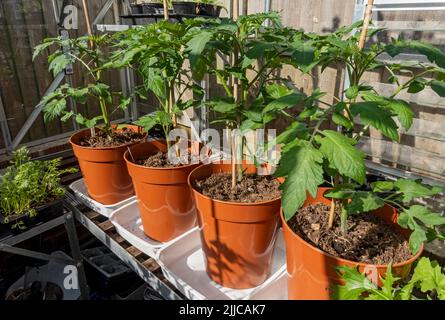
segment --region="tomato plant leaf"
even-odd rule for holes
[[[355,180],[360,183],[364,182],[366,171],[364,161],[365,153],[354,147],[356,143],[355,140],[345,136],[338,132],[330,130],[326,130],[322,131],[324,138],[318,138],[317,141],[321,144],[320,150],[325,156],[328,159],[331,166],[336,169],[342,174],[347,176]]]
[[[361,121],[366,125],[371,125],[393,141],[399,141],[398,127],[392,118],[392,114],[380,107],[378,103],[374,102],[360,102],[351,104],[350,108],[351,112],[354,116],[360,115]]]
[[[282,186],[283,192],[282,204],[284,213],[286,220],[289,220],[306,200],[308,191],[314,198],[317,193],[318,187],[323,181],[323,173],[322,166],[323,156],[321,152],[306,142],[299,145],[295,146],[283,154],[278,168],[274,175],[277,177],[287,177]]]
[[[399,192],[403,193],[403,203],[407,203],[416,198],[436,195],[442,192],[442,188],[437,186],[429,186],[421,183],[421,180],[405,179],[398,179],[394,184],[395,187]]]

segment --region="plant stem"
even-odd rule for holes
[[[104,99],[101,97],[99,97],[99,102],[101,110],[101,111],[105,125],[105,132],[110,135],[111,133],[111,124],[108,115],[108,113]]]

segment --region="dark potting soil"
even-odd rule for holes
[[[392,226],[384,222],[384,220],[371,213],[365,213],[348,217],[348,231],[346,235],[342,234],[340,226],[340,209],[337,207],[335,221],[332,229],[327,229],[329,216],[330,206],[322,204],[316,204],[300,209],[295,216],[288,221],[290,228],[304,239],[323,251],[332,255],[352,261],[373,264],[393,264],[402,262],[411,258],[411,255],[408,241]]]
[[[80,145],[86,147],[100,148],[113,147],[117,147],[125,144],[137,142],[141,140],[145,135],[142,133],[136,132],[132,130],[124,127],[121,131],[117,132],[117,131],[113,132],[111,138],[102,131],[98,131],[94,137],[86,137],[80,140]]]
[[[276,179],[270,176],[248,175],[244,175],[242,181],[237,183],[236,189],[232,189],[232,178],[230,174],[222,173],[215,173],[205,179],[195,181],[194,186],[197,190],[206,196],[216,200],[245,203],[252,203],[273,200],[281,197],[280,184]]]
[[[143,166],[155,168],[175,168],[183,166],[184,164],[178,161],[178,163],[174,163],[168,160],[168,153],[164,153],[160,151],[156,154],[148,157],[149,158],[138,160],[138,164]],[[191,158],[189,154],[187,161],[187,163],[191,163]]]

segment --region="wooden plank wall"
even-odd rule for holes
[[[362,147],[372,160],[397,168],[405,169],[435,178],[445,180],[445,137],[443,133],[445,120],[445,99],[440,97],[431,90],[426,90],[419,94],[413,95],[403,91],[399,97],[409,101],[415,112],[415,118],[413,126],[408,132],[401,130],[401,145],[390,142],[380,134],[372,130],[369,138],[363,141]],[[355,0],[272,0],[272,10],[281,12],[283,23],[309,32],[324,33],[333,31],[340,26],[351,24]],[[427,41],[445,49],[445,32],[437,32],[431,31],[438,28],[445,30],[445,12],[437,12],[429,11],[417,12],[389,12],[374,14],[373,19],[378,26],[390,29],[371,41],[388,41],[393,37],[397,37],[401,34],[406,38]],[[327,102],[332,102],[332,95],[340,97],[343,89],[344,76],[341,69],[327,68],[321,75],[317,69],[309,76],[302,76],[299,72],[292,69],[287,68],[280,73],[293,80],[296,86],[309,93],[316,87],[328,93],[326,97]],[[385,82],[388,76],[385,72],[368,73],[364,80],[375,85],[382,94],[390,95],[395,88]],[[248,0],[248,13],[260,12],[264,10],[264,2],[260,0]],[[287,125],[283,122],[276,122],[272,126],[280,130]],[[430,30],[422,32],[412,30],[419,27]],[[226,6],[231,1],[225,1]]]
[[[33,48],[45,38],[57,36],[57,25],[54,14],[51,0],[1,0],[0,5],[0,88],[7,118],[12,137],[15,137],[29,115],[53,80],[52,75],[48,73],[47,55],[41,55],[33,64],[31,59]],[[41,115],[35,122],[23,142],[29,142],[67,132],[72,131],[73,127],[71,122],[62,123],[57,121],[45,124]],[[70,36],[74,37],[86,34],[85,21],[80,0],[73,1],[79,10],[79,29],[75,31],[70,31]],[[92,21],[107,0],[88,1],[90,8],[90,18]],[[90,101],[86,106],[77,105],[79,111],[85,110],[85,114],[94,115],[99,113],[99,107],[94,101]],[[74,75],[70,77],[74,86],[79,86],[86,81],[85,75],[80,72],[80,68],[76,65]],[[107,75],[105,80],[110,81],[114,89],[120,89],[120,82],[117,74]],[[106,16],[106,23],[113,23],[114,19],[111,13]],[[0,138],[0,149],[4,146],[3,136]],[[122,117],[122,114],[116,114],[115,118]]]

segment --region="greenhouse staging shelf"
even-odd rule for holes
[[[97,212],[105,217],[109,218],[112,213],[123,206],[135,200],[137,198],[134,196],[129,198],[118,203],[110,205],[104,205],[96,201],[89,196],[83,179],[80,179],[70,184],[69,188],[73,191],[75,195],[81,202],[92,210]]]
[[[109,220],[98,213],[90,210],[81,204],[73,195],[69,194],[68,197],[70,197],[72,209],[75,213],[75,219],[79,222],[116,255],[123,261],[141,278],[151,287],[159,293],[163,298],[171,300],[181,300],[185,298],[173,285],[166,280],[158,263],[152,258],[148,256],[129,243],[122,237],[117,232],[113,225]]]
[[[163,245],[144,235],[137,208],[137,201],[134,200],[118,209],[108,219],[97,212],[89,210],[83,203],[70,194],[72,204],[73,202],[76,219],[141,277],[145,281],[167,299],[180,299],[203,300],[207,299],[238,300],[260,300],[287,299],[287,288],[284,243],[281,230],[279,232],[273,259],[271,275],[262,285],[251,289],[237,290],[223,287],[211,281],[205,272],[204,259],[199,239],[199,229],[196,227]]]
[[[196,229],[194,228],[183,235],[166,243],[161,243],[152,239],[145,235],[139,213],[138,204],[138,200],[134,200],[131,202],[124,205],[113,213],[109,218],[111,222],[115,227],[118,233],[126,240],[139,250],[148,255],[157,259],[160,252],[171,243],[178,241],[183,238]]]

